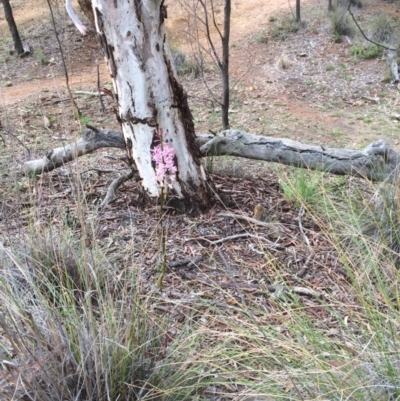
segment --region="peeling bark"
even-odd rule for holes
[[[114,87],[119,108],[117,118],[121,124],[129,160],[141,178],[140,184],[144,194],[150,197],[158,197],[160,192],[155,175],[155,168],[151,153],[157,133],[162,130],[165,140],[175,151],[177,172],[176,179],[172,184],[172,194],[177,197],[192,204],[197,204],[201,210],[210,207],[211,192],[207,176],[201,163],[199,147],[196,145],[193,119],[188,105],[186,93],[177,80],[167,39],[164,23],[166,12],[163,0],[146,0],[130,2],[123,1],[115,2],[104,0],[92,0],[97,34],[107,62]]]

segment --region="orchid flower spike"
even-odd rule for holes
[[[173,147],[166,142],[164,140],[165,135],[160,128],[157,135],[161,142],[153,148],[152,152],[152,159],[155,164],[155,179],[159,184],[161,188],[167,186],[172,189],[172,182],[176,180],[175,173],[177,172],[177,168],[174,164],[175,151]]]

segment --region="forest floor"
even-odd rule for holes
[[[66,91],[61,59],[45,1],[14,0],[12,6],[25,43],[31,44],[34,54],[21,60],[10,54],[11,44],[4,17],[0,9],[0,178],[0,234],[12,243],[24,242],[32,222],[40,223],[44,232],[72,227],[78,238],[87,222],[96,221],[91,240],[106,245],[109,253],[118,256],[115,262],[118,269],[128,266],[134,254],[135,265],[142,273],[149,291],[156,281],[160,247],[158,208],[143,208],[137,199],[134,183],[128,182],[118,191],[115,201],[100,212],[96,207],[112,179],[128,171],[121,151],[101,150],[36,179],[20,176],[14,172],[26,160],[42,157],[48,150],[73,141],[88,123],[94,126],[118,129],[111,99],[104,97],[105,111],[101,110],[98,98],[90,94],[97,91],[97,60],[100,86],[111,89],[111,81],[93,34],[82,38],[66,17],[62,6],[55,11],[70,81],[82,118],[75,117]],[[359,149],[378,139],[387,140],[395,149],[400,150],[400,122],[390,116],[397,111],[399,100],[397,87],[383,80],[389,71],[384,59],[362,60],[351,55],[349,39],[339,43],[333,42],[325,1],[317,0],[302,1],[302,17],[307,24],[296,33],[288,33],[283,41],[271,37],[272,26],[291,18],[287,0],[236,0],[233,5],[231,49],[231,127],[256,134],[286,138],[329,147],[345,147]],[[212,211],[202,217],[169,215],[165,217],[168,228],[167,251],[170,267],[165,278],[165,312],[184,320],[189,306],[177,309],[173,306],[194,292],[199,296],[230,302],[237,297],[237,285],[253,301],[270,310],[279,299],[262,290],[269,284],[271,293],[281,284],[298,289],[310,311],[310,317],[327,323],[332,317],[318,303],[319,296],[330,297],[333,293],[338,301],[346,303],[348,278],[331,241],[311,216],[283,194],[281,182],[293,174],[290,170],[252,161],[224,158],[217,163],[213,180],[222,199]],[[220,112],[199,78],[181,76],[181,81],[188,92],[197,132],[221,131]],[[168,26],[171,43],[188,54],[186,17],[175,2],[168,7]],[[396,6],[383,0],[365,0],[363,9],[354,11],[361,24],[379,10],[397,16]],[[268,225],[261,226],[234,216],[227,216],[226,211],[251,218],[256,204],[261,204],[269,211]],[[209,65],[205,72],[208,85],[219,94],[220,82],[215,67]],[[327,178],[331,185],[339,185],[344,188],[359,184],[358,180],[346,178],[341,181]],[[197,260],[190,270],[175,268],[171,262]],[[221,250],[209,242],[225,239]],[[247,234],[254,236],[228,239],[231,235]],[[222,9],[217,9],[217,17],[222,19]]]

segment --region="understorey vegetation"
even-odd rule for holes
[[[0,114],[0,400],[99,401],[163,400],[168,401],[274,401],[278,400],[389,401],[400,399],[400,276],[400,209],[396,109],[398,100],[396,89],[378,80],[372,92],[358,79],[358,63],[378,64],[380,60],[366,57],[375,47],[345,40],[337,44],[329,22],[332,14],[324,14],[319,41],[326,40],[333,53],[317,59],[302,50],[310,43],[310,53],[320,46],[306,6],[302,3],[302,22],[294,26],[286,13],[270,18],[271,25],[242,42],[235,40],[231,47],[234,62],[244,47],[257,46],[261,53],[269,45],[274,52],[262,74],[256,84],[239,74],[232,92],[230,115],[231,130],[222,132],[220,104],[212,99],[202,104],[208,93],[196,79],[199,75],[215,91],[222,87],[218,71],[211,63],[200,67],[178,47],[171,52],[181,79],[188,88],[196,134],[208,127],[220,129],[196,137],[199,154],[209,176],[213,207],[202,215],[188,205],[180,209],[167,201],[176,178],[176,155],[160,126],[150,153],[159,195],[156,204],[145,203],[139,193],[141,182],[133,177],[120,128],[114,120],[111,82],[105,82],[99,94],[98,83],[87,83],[74,92],[80,117],[60,84],[20,103],[10,101]],[[48,62],[2,60],[14,82],[28,74],[25,63],[50,76],[52,54],[41,54]],[[73,65],[82,57],[79,38],[65,50]],[[382,42],[389,43],[384,24],[378,17],[371,27]],[[61,40],[75,34],[59,17]],[[284,55],[277,47],[292,40],[296,49]],[[287,97],[277,95],[288,89],[296,101],[289,110]],[[43,45],[42,27],[31,33]],[[285,68],[276,68],[275,59],[285,60]],[[292,140],[280,139],[292,128]],[[299,107],[299,98],[308,100],[307,107]],[[308,118],[297,121],[295,112]],[[372,3],[364,0],[362,12]],[[318,118],[328,125],[322,131]],[[85,43],[95,45],[94,36]],[[264,84],[271,92],[260,92]],[[232,64],[234,73],[240,64]]]

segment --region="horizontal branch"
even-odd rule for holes
[[[309,145],[288,139],[274,138],[250,134],[236,130],[227,130],[216,136],[201,147],[202,154],[215,156],[226,155],[279,163],[292,166],[327,172],[340,175],[351,175],[374,180],[382,180],[388,178],[393,181],[399,175],[400,155],[391,148],[389,144],[382,140],[376,141],[361,151],[338,148],[326,148],[322,146]]]
[[[226,130],[214,137],[208,134],[198,135],[196,140],[204,157],[209,155],[216,156],[225,155],[274,162],[292,166],[327,172],[340,175],[351,175],[374,180],[382,180],[387,178],[393,181],[399,176],[400,155],[391,148],[389,144],[382,140],[376,141],[360,151],[341,148],[326,148],[322,146],[309,145],[288,139],[275,138],[255,135],[236,130]],[[79,141],[49,151],[46,156],[40,159],[28,161],[23,165],[23,173],[28,174],[38,174],[50,171],[82,155],[90,153],[100,148],[109,147],[125,149],[125,145],[122,132],[103,129],[85,129]]]
[[[54,149],[50,151],[42,158],[25,162],[23,166],[23,172],[26,174],[38,174],[51,171],[80,156],[91,153],[98,149],[108,147],[125,149],[125,144],[122,133],[118,131],[99,129],[93,130],[87,129],[84,130],[80,139],[76,142],[60,147]]]

